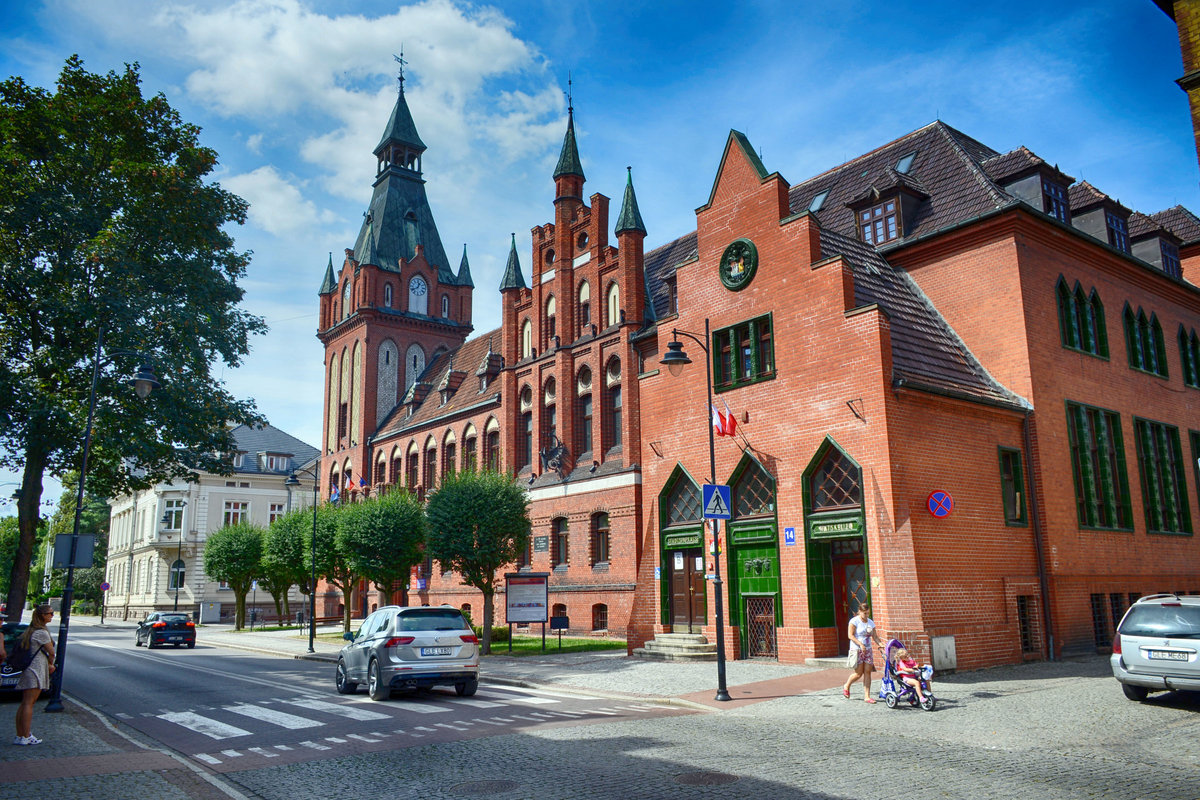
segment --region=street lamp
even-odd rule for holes
[[[96,403],[96,391],[102,360],[104,333],[104,327],[101,323],[97,338],[89,400],[88,413],[79,474],[66,582],[63,594],[56,657],[56,669],[52,676],[49,700],[44,710],[48,712],[62,712],[61,692],[66,658],[69,623],[74,590],[73,581],[84,496],[84,491]],[[133,378],[126,382],[134,388],[136,396],[145,399],[159,384],[149,363],[143,360],[143,364]],[[113,349],[109,356],[128,355],[141,356],[142,354],[132,351]]]
[[[715,700],[728,702],[731,698],[727,690],[724,639],[723,583],[721,577],[721,559],[723,555],[718,544],[716,519],[713,519],[714,577],[718,688]],[[703,341],[694,333],[679,329],[672,329],[673,340],[667,346],[668,352],[660,359],[673,377],[678,377],[686,366],[693,363],[683,351],[683,346],[677,337],[684,336],[695,342],[705,354],[706,378],[706,390],[709,408],[712,408],[711,356],[708,343],[710,336],[709,321],[706,317]],[[708,430],[711,484],[716,485],[715,451],[714,429],[709,423]]]
[[[317,513],[319,478],[315,470],[300,469],[292,471],[285,483],[288,490],[289,504],[292,489],[301,485],[297,476],[298,472],[308,475],[313,479],[313,523],[310,554],[311,558],[309,639],[308,653],[314,653],[315,629],[315,611],[316,601],[315,597],[317,580],[316,555]]]
[[[171,569],[171,573],[174,584],[174,611],[178,611],[179,591],[183,582],[186,572],[182,559],[182,545],[184,534],[181,508],[187,505],[186,501],[181,501],[180,511],[181,517],[178,527],[178,541],[177,558]],[[161,522],[165,529],[174,522],[172,510],[165,510]]]

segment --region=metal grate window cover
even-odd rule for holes
[[[672,489],[668,498],[667,509],[667,525],[680,524],[699,521],[702,515],[702,498],[697,486],[690,480],[683,478],[678,481]]]
[[[861,480],[861,471],[847,456],[835,447],[831,447],[812,477],[813,510],[861,507],[862,503]]]
[[[773,481],[770,476],[758,463],[752,460],[743,472],[734,488],[734,503],[738,517],[773,514],[775,493]]]
[[[774,597],[747,597],[745,601],[745,610],[748,629],[748,658],[778,658],[776,635],[774,601]]]

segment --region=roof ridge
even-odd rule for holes
[[[956,136],[950,135],[949,131],[966,136],[950,126],[938,121],[937,129],[963,161],[976,178],[977,183],[988,192],[997,208],[1011,204],[1014,200],[993,181],[987,175],[981,164],[976,161],[966,150]],[[987,147],[976,140],[971,139],[982,146]]]

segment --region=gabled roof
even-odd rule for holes
[[[1069,202],[1072,213],[1077,213],[1085,211],[1100,205],[1107,204],[1112,206],[1128,215],[1130,210],[1085,180],[1069,186],[1068,193]]]
[[[645,253],[643,261],[647,287],[647,307],[653,309],[653,319],[660,319],[668,314],[669,302],[669,290],[667,282],[674,274],[677,267],[684,263],[696,260],[698,256],[697,233],[693,231],[667,244]]]
[[[291,456],[293,467],[297,467],[319,456],[320,451],[285,432],[268,424],[260,426],[248,426],[243,424],[236,427],[231,431],[238,450],[254,457],[257,453]],[[233,470],[239,474],[280,474],[266,472],[260,469],[257,458],[243,458],[243,465]]]
[[[1165,227],[1182,241],[1186,245],[1200,241],[1200,218],[1181,205],[1177,205],[1151,215],[1151,219]]]
[[[1072,184],[1075,179],[1061,172],[1056,165],[1051,165],[1023,145],[1007,153],[982,161],[982,166],[989,177],[998,184],[1005,184],[1018,177],[1046,168],[1059,176],[1065,186]]]
[[[1134,241],[1151,236],[1158,236],[1177,244],[1180,238],[1164,225],[1153,218],[1140,212],[1134,211],[1130,215],[1127,225],[1127,230],[1130,240]]]

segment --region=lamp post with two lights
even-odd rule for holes
[[[311,565],[309,635],[308,653],[314,653],[315,630],[316,588],[317,583],[316,548],[319,478],[315,469],[294,469],[284,483],[288,490],[289,505],[292,489],[301,485],[296,473],[308,475],[313,479],[313,499],[312,503],[313,523],[310,547]]]
[[[74,591],[74,572],[84,498],[84,492],[96,405],[96,391],[103,358],[104,326],[100,326],[94,358],[87,419],[77,489],[66,582],[63,594],[56,657],[56,669],[51,678],[50,698],[45,708],[47,712],[62,712],[61,691],[66,657],[70,615]],[[137,397],[144,399],[160,385],[148,361],[144,361],[135,376],[126,382],[134,388]],[[143,356],[135,351],[114,349],[109,352],[109,358],[117,356]]]
[[[696,334],[680,329],[672,329],[673,340],[667,346],[668,352],[660,359],[673,377],[678,377],[686,366],[693,362],[683,351],[683,345],[677,337],[684,336],[695,342],[705,354],[706,376],[705,385],[709,409],[712,407],[711,355],[708,344],[710,340],[710,322],[706,317],[703,341]],[[724,638],[723,584],[721,577],[721,560],[723,556],[718,544],[716,524],[714,519],[713,528],[715,609],[718,688],[715,700],[726,701],[731,699],[727,689]],[[711,484],[716,486],[715,443],[713,426],[709,424],[708,428],[710,475]]]

